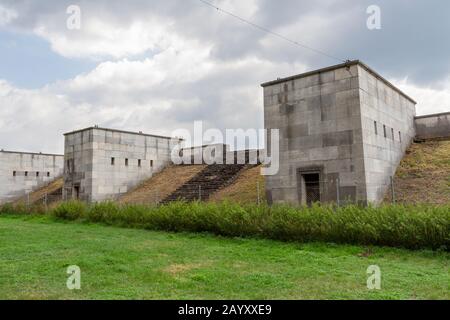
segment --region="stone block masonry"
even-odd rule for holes
[[[117,130],[95,127],[91,127],[65,134],[64,181],[64,193],[67,198],[73,198],[93,202],[115,199],[159,171],[171,164],[171,151],[180,140],[167,137]]]
[[[415,102],[359,60],[334,66],[263,84],[265,129],[280,129],[280,171],[274,176],[266,177],[267,200],[273,203],[283,203],[306,204],[311,202],[307,195],[314,195],[314,201],[327,202],[337,202],[378,203],[382,200],[390,179],[415,134],[414,124]]]
[[[1,150],[0,153],[0,204],[12,201],[25,195],[49,183],[63,174],[63,166],[64,156],[60,155],[36,153],[31,153],[7,151]]]

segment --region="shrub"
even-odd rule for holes
[[[378,207],[367,207],[349,206],[341,207],[316,205],[309,207],[240,205],[229,202],[217,203],[177,202],[157,207],[134,205],[121,206],[112,202],[94,204],[89,206],[79,202],[68,202],[60,204],[52,210],[53,215],[59,218],[73,220],[81,218],[93,222],[100,222],[113,225],[155,230],[197,232],[210,232],[218,235],[243,237],[250,236],[286,241],[297,241],[301,242],[314,241],[368,245],[380,245],[402,247],[414,249],[422,248],[445,249],[450,248],[450,206],[415,206],[389,205]]]
[[[56,217],[59,218],[70,220],[75,220],[81,218],[85,215],[87,207],[85,203],[77,201],[69,201],[67,202],[63,202],[51,210],[51,214]]]
[[[0,214],[13,214],[14,212],[14,208],[12,204],[8,203],[1,205],[0,208]]]

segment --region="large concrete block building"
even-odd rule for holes
[[[114,199],[128,191],[142,181],[150,177],[165,167],[171,164],[171,151],[181,140],[161,136],[95,127],[91,127],[65,134],[64,179],[64,193],[66,198],[72,198],[90,201],[101,201]]]
[[[15,200],[40,187],[44,186],[56,178],[61,176],[63,172],[63,162],[64,156],[62,155],[35,153],[16,152],[0,150],[0,204]]]
[[[348,201],[362,203],[379,203],[387,190],[390,180],[405,152],[415,135],[414,119],[415,115],[415,101],[402,92],[373,70],[358,60],[262,84],[264,91],[264,116],[266,129],[280,129],[280,169],[277,175],[266,177],[266,189],[269,202],[303,204],[319,201],[324,202]]]

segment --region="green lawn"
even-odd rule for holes
[[[192,234],[177,234],[120,228],[89,224],[56,222],[47,217],[35,217],[1,216],[0,221],[0,299],[219,299],[446,299],[450,298],[449,253],[425,251],[411,251],[389,248],[368,248],[346,245],[284,243],[266,240],[244,239],[229,239],[210,235]],[[368,265],[379,265],[382,272],[382,289],[370,292],[366,286]],[[71,291],[66,288],[66,268],[70,265],[78,265],[81,269],[81,290]]]

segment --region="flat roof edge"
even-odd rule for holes
[[[51,156],[65,157],[64,156],[63,154],[42,153],[38,152],[29,152],[19,151],[3,150],[4,149],[0,150],[0,153],[18,154],[31,155]]]
[[[269,86],[297,79],[305,77],[319,73],[323,73],[329,71],[335,70],[340,68],[347,67],[355,65],[359,65],[365,69],[368,72],[374,75],[374,76],[382,81],[390,87],[415,104],[417,104],[417,102],[382,76],[367,65],[363,62],[359,60],[353,60],[347,62],[327,67],[315,70],[310,71],[296,75],[278,79],[261,84],[262,88]]]
[[[450,115],[450,111],[446,112],[432,114],[417,116],[416,115],[415,119],[419,119],[435,117]]]
[[[94,129],[106,131],[123,133],[137,135],[167,139],[173,139],[181,141],[184,139],[178,138],[174,138],[166,136],[158,135],[148,134],[141,132],[125,131],[127,130],[113,129],[109,128],[97,127],[93,126],[95,127],[89,127],[64,133],[64,136],[81,132]]]

